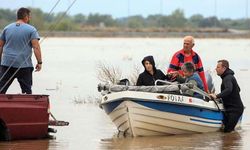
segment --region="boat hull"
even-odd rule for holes
[[[185,99],[181,95],[182,102],[170,102],[157,99],[143,99],[142,96],[134,96],[133,98],[126,96],[120,96],[120,98],[110,95],[111,99],[101,104],[102,107],[109,116],[114,124],[115,124],[119,132],[121,132],[127,135],[136,136],[144,136],[167,135],[184,134],[212,132],[219,131],[222,126],[222,122],[223,116],[222,112],[215,107],[213,109],[210,107],[199,107],[196,105],[187,105]],[[177,101],[180,97],[178,95]],[[167,97],[169,95],[163,95]],[[131,94],[136,94],[132,92]]]

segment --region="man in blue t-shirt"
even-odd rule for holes
[[[17,12],[17,21],[6,26],[2,32],[0,38],[0,51],[1,61],[0,84],[0,93],[6,93],[9,87],[16,77],[22,89],[22,93],[33,94],[31,89],[32,85],[32,73],[34,69],[31,58],[32,56],[32,48],[33,48],[37,63],[35,67],[36,71],[40,71],[42,67],[42,59],[40,46],[39,41],[39,36],[36,28],[28,24],[30,20],[30,10],[26,8],[20,8]]]

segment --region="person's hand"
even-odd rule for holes
[[[170,74],[172,78],[176,78],[179,74],[179,72],[177,71],[173,71],[168,73]]]
[[[212,94],[209,89],[204,92],[207,92],[208,94]]]
[[[42,64],[37,64],[35,68],[35,72],[39,72],[42,68]]]
[[[217,99],[217,98],[216,94],[209,94],[209,96],[213,99]]]
[[[179,74],[179,72],[177,71],[171,71],[173,72],[169,72],[167,75],[168,80],[172,82],[174,82]]]

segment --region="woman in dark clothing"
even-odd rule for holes
[[[146,56],[142,61],[142,63],[145,69],[145,71],[138,76],[140,77],[138,77],[136,85],[139,86],[151,86],[155,85],[155,81],[159,79],[161,80],[165,80],[166,78],[166,77],[162,71],[158,69],[156,69],[154,60],[153,56]]]
[[[234,76],[234,72],[229,68],[229,64],[227,60],[219,60],[216,68],[217,74],[218,75],[222,78],[221,91],[222,92],[216,95],[214,94],[210,94],[211,97],[215,99],[218,98],[222,98],[223,103],[225,110],[224,114],[224,118],[223,122],[225,127],[224,130],[224,132],[229,132],[233,131],[238,121],[242,115],[243,113],[244,108],[243,104],[241,100],[240,93],[240,88],[235,77]]]

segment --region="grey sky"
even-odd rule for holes
[[[215,15],[219,18],[245,18],[250,16],[249,12],[250,6],[250,0],[77,0],[75,4],[71,9],[69,13],[74,14],[81,13],[87,15],[91,13],[109,14],[115,17],[125,17],[129,15],[142,15],[145,17],[151,14],[163,14],[168,15],[174,10],[178,8],[183,9],[187,18],[194,14],[201,14],[206,17]],[[39,8],[48,13],[50,10],[57,1],[58,0],[0,0],[1,2],[0,8],[4,8],[17,9],[20,7],[24,7],[31,6]],[[61,0],[59,4],[56,8],[54,12],[65,11],[70,4],[74,0]]]

